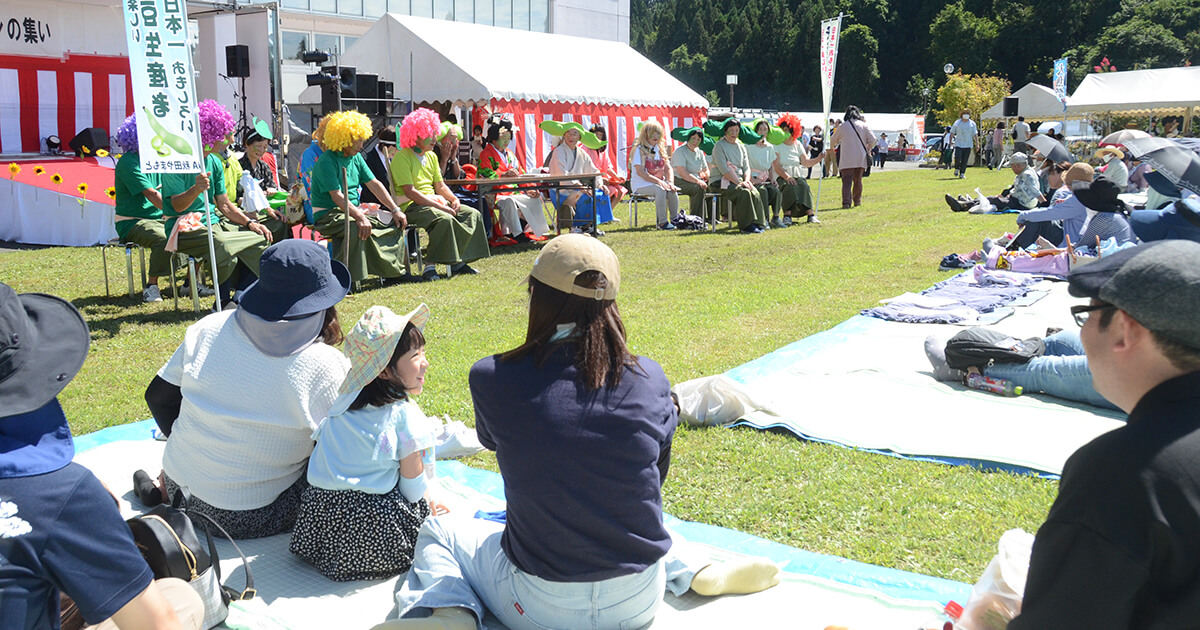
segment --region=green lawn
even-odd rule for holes
[[[1013,227],[1013,217],[952,214],[941,199],[945,192],[966,193],[978,186],[991,193],[1011,183],[1011,173],[972,169],[966,182],[952,179],[947,171],[888,169],[868,178],[862,208],[840,209],[840,180],[830,180],[821,195],[821,227],[798,226],[754,236],[727,229],[712,233],[661,232],[645,226],[631,228],[624,205],[616,212],[625,222],[611,226],[605,239],[622,261],[621,307],[633,350],[661,362],[673,383],[718,373],[834,325],[884,297],[925,288],[947,275],[936,270],[942,255],[976,249],[982,239]],[[1057,484],[1036,478],[900,460],[746,429],[681,428],[675,439],[670,479],[665,488],[665,508],[678,517],[734,528],[804,549],[966,582],[976,581],[1004,530],[1018,527],[1035,532],[1056,493]],[[124,297],[104,298],[99,250],[55,248],[0,253],[0,279],[21,291],[49,292],[69,298],[83,311],[93,331],[89,361],[61,399],[77,435],[149,417],[141,392],[178,344],[193,314],[172,311],[170,300],[154,306]],[[465,375],[477,358],[515,346],[524,334],[526,297],[522,283],[537,253],[534,247],[503,249],[477,265],[483,275],[370,290],[348,297],[339,308],[347,329],[368,306],[381,303],[401,313],[424,301],[434,313],[428,328],[429,382],[419,401],[425,412],[474,422]],[[489,454],[466,460],[469,465],[495,470],[495,458]],[[124,286],[123,263],[109,260],[116,287]],[[254,387],[254,374],[245,374],[246,387]],[[642,207],[643,224],[654,213]]]

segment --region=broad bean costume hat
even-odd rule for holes
[[[1144,327],[1171,340],[1195,349],[1200,349],[1200,244],[1186,240],[1164,240],[1128,248],[1071,271],[1068,277],[1070,295],[1097,299],[1120,308]]]
[[[699,148],[710,156],[715,146],[715,140],[705,132],[704,128],[697,126],[693,127],[681,127],[673,129],[670,134],[671,138],[680,143],[686,143],[693,133],[699,133],[701,136],[701,142]]]
[[[75,376],[84,363],[90,343],[88,328],[80,313],[67,301],[54,296],[34,293],[18,294],[6,284],[0,282],[0,454],[0,478],[23,477],[55,471],[67,465],[74,456],[74,447],[68,423],[55,398]]]
[[[409,323],[422,331],[431,316],[427,305],[423,303],[402,317],[384,306],[374,306],[368,309],[347,335],[344,342],[343,351],[351,362],[351,368],[338,392],[343,395],[361,390],[379,376],[388,365],[404,330]]]
[[[754,130],[762,123],[767,123],[768,129],[766,136],[768,143],[778,145],[783,143],[792,136],[781,128],[771,123],[766,118],[760,117],[747,124],[743,124],[743,134],[748,133],[755,138],[761,138],[761,136]],[[758,142],[758,139],[754,139],[754,143]]]
[[[605,146],[605,142],[601,141],[596,135],[586,129],[580,124],[576,122],[561,122],[552,120],[548,120],[539,124],[539,129],[558,137],[562,137],[567,131],[574,130],[578,131],[581,136],[581,142],[585,147],[595,150],[599,150]]]
[[[262,140],[273,140],[273,134],[269,124],[264,120],[254,116],[253,129],[248,131],[242,143],[247,144]]]
[[[342,300],[348,293],[351,281],[350,273],[344,264],[331,258],[325,248],[315,242],[304,239],[286,239],[267,248],[261,256],[259,278],[244,291],[238,307],[269,322],[297,318],[321,312]]]
[[[451,133],[455,134],[458,139],[462,139],[464,137],[462,128],[459,124],[443,121],[440,125],[440,130],[436,140],[440,141],[443,140],[447,135]]]

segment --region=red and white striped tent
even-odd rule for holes
[[[650,119],[658,120],[668,130],[702,120],[708,108],[706,99],[624,43],[552,34],[526,32],[488,26],[392,14],[381,17],[343,56],[340,63],[394,82],[397,97],[420,103],[447,103],[456,107],[490,107],[491,111],[510,113],[520,129],[512,147],[527,168],[540,166],[553,147],[554,137],[537,130],[537,124],[548,119],[603,125],[608,130],[610,158],[624,173],[627,148],[634,142],[638,123]],[[411,71],[411,96],[408,90]]]
[[[44,150],[46,136],[58,136],[64,145],[80,131],[89,127],[100,127],[112,133],[132,111],[132,95],[121,5],[117,2],[98,0],[41,0],[35,3],[24,0],[7,0],[0,9],[0,154],[34,154]]]

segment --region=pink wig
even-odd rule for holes
[[[226,108],[214,100],[209,99],[200,102],[197,106],[201,133],[201,140],[205,147],[209,147],[215,143],[224,139],[234,131],[236,124],[233,117]]]
[[[803,125],[801,121],[796,115],[789,113],[784,113],[779,120],[779,126],[788,125],[786,130],[790,132],[792,141],[796,139],[800,136],[803,129]]]
[[[439,114],[427,108],[418,108],[404,118],[400,128],[400,143],[402,147],[409,148],[417,146],[420,139],[436,139],[441,132]]]

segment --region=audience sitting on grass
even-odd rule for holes
[[[336,347],[343,339],[335,305],[349,292],[350,272],[318,243],[304,239],[288,239],[267,249],[262,258],[260,279],[245,290],[238,309],[209,315],[189,327],[183,341],[148,386],[144,397],[157,424],[168,438],[163,455],[164,497],[173,497],[177,488],[186,487],[192,492],[189,509],[211,516],[235,538],[256,538],[291,531],[306,483],[304,472],[313,447],[312,434],[327,415],[350,364]]]
[[[1065,246],[1068,241],[1078,245],[1088,214],[1083,201],[1075,196],[1074,187],[1078,184],[1091,184],[1094,173],[1091,166],[1081,161],[1070,166],[1063,175],[1062,180],[1063,185],[1054,192],[1049,207],[1024,210],[1019,212],[1016,219],[1020,234],[1013,247],[1026,248],[1041,237],[1058,247]]]
[[[1161,210],[1135,210],[1131,212],[1130,221],[1132,230],[1141,241],[1147,242],[1174,239],[1181,239],[1200,242],[1200,197],[1193,196],[1186,199],[1181,199]]]
[[[987,198],[995,210],[1006,210],[1011,208],[1021,210],[1033,209],[1045,198],[1040,189],[1037,176],[1029,167],[1029,159],[1026,154],[1017,152],[1010,159],[1010,167],[1015,175],[1014,181],[1011,187],[1007,188],[998,196]],[[944,199],[954,212],[970,211],[979,201],[965,202],[947,194]]]
[[[1117,184],[1121,192],[1125,192],[1129,182],[1129,170],[1125,162],[1125,153],[1116,147],[1107,146],[1099,148],[1094,155],[1105,165],[1101,170],[1103,177]]]
[[[422,278],[428,281],[439,279],[436,264],[445,264],[452,274],[479,274],[469,263],[489,256],[490,252],[481,214],[477,209],[462,204],[444,182],[437,156],[432,149],[442,130],[438,115],[430,109],[420,108],[405,117],[400,129],[400,149],[390,165],[391,188],[412,225],[424,229],[429,236]]]
[[[290,546],[291,551],[317,568],[325,577],[337,581],[382,579],[407,572],[412,564],[415,540],[423,520],[439,511],[429,494],[428,481],[434,478],[436,432],[440,424],[427,419],[412,398],[422,392],[429,363],[426,357],[423,329],[430,316],[428,307],[424,303],[403,317],[380,305],[370,308],[347,335],[344,347],[352,365],[326,418],[312,436],[317,442],[307,466],[308,487],[304,490]]]
[[[1138,240],[1130,225],[1129,219],[1130,211],[1128,207],[1118,196],[1122,192],[1118,184],[1106,178],[1099,178],[1093,182],[1079,182],[1073,186],[1073,193],[1087,209],[1087,214],[1078,245],[1098,248],[1100,243],[1112,238],[1120,245]]]
[[[569,233],[549,241],[534,263],[529,278],[529,318],[525,342],[508,352],[479,360],[470,370],[469,383],[480,441],[495,452],[504,481],[507,507],[504,524],[482,519],[426,519],[417,538],[413,565],[397,590],[398,617],[376,628],[476,630],[489,612],[509,628],[642,628],[651,623],[664,598],[664,586],[680,596],[690,589],[703,596],[757,592],[780,583],[779,567],[762,557],[715,564],[689,557],[685,543],[675,544],[662,519],[662,486],[667,476],[678,411],[663,370],[655,361],[630,354],[616,301],[621,285],[617,256],[598,239]],[[532,593],[515,604],[514,593]]]

